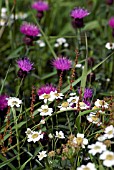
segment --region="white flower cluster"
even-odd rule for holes
[[[68,47],[69,45],[66,41],[66,39],[61,37],[62,38],[59,38],[57,39],[55,44],[53,45],[56,47],[62,46],[63,44],[63,47]]]
[[[19,98],[14,97],[11,97],[7,98],[8,102],[8,106],[12,107],[17,106],[15,107],[20,107],[20,104],[22,104],[22,100],[17,99]]]

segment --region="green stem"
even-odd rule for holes
[[[18,156],[17,157],[19,167],[20,169],[20,152],[19,139],[18,127],[16,115],[16,111],[13,107],[12,109],[13,115],[15,127],[16,133],[17,147]]]
[[[70,132],[72,134],[71,126],[70,125],[70,121],[68,116],[68,112],[66,112],[66,115],[67,119]]]

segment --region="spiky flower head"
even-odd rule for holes
[[[23,71],[28,72],[32,70],[33,68],[33,63],[31,63],[31,61],[26,57],[22,59],[19,59],[17,62],[19,68]]]
[[[39,0],[40,1],[35,2],[32,4],[32,8],[36,10],[41,12],[46,11],[49,9],[49,6],[47,2]]]
[[[113,16],[109,19],[109,23],[108,21],[110,27],[113,29],[114,29],[114,16]]]
[[[37,36],[40,32],[39,28],[35,25],[30,23],[24,22],[20,27],[20,32],[28,36],[33,37]]]
[[[70,69],[72,65],[72,61],[68,59],[65,57],[60,56],[60,57],[57,58],[52,61],[52,65],[58,70],[65,71]]]
[[[89,88],[85,88],[84,93],[84,99],[91,98],[93,94],[93,90]]]
[[[77,8],[74,8],[71,12],[70,16],[75,19],[78,19],[76,18],[81,19],[89,15],[91,13],[87,12],[89,11],[80,7],[75,7]]]
[[[37,90],[37,93],[39,96],[45,93],[48,94],[50,94],[51,91],[55,92],[57,90],[56,87],[55,87],[51,84],[48,84],[44,85]]]
[[[8,104],[8,99],[7,101],[8,96],[6,95],[0,95],[0,110],[5,110],[3,109],[7,108]]]

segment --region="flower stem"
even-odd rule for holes
[[[18,165],[20,169],[20,152],[19,139],[18,127],[16,115],[16,111],[13,107],[12,109],[13,115],[15,127],[16,133],[17,147],[18,157],[17,155]]]

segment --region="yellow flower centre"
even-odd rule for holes
[[[55,93],[54,95],[58,97],[59,95],[60,97],[59,93]]]
[[[38,137],[40,135],[36,134],[33,134],[32,137],[34,139]]]
[[[63,104],[62,102],[62,107],[68,108],[67,107],[69,106],[68,102],[64,102]]]
[[[76,140],[78,145],[81,145],[83,141],[83,138],[79,137],[77,137]]]
[[[90,168],[86,167],[84,167],[83,170],[90,170]]]
[[[76,101],[76,99],[74,99],[70,102],[75,103]]]
[[[12,104],[15,105],[19,103],[17,101],[13,101]]]
[[[42,111],[46,113],[47,111],[48,113],[48,109],[43,109]]]
[[[99,117],[93,116],[91,117],[93,121],[97,122],[98,118]]]
[[[45,94],[44,97],[46,99],[50,98],[50,94]]]
[[[113,134],[113,131],[111,129],[108,133],[109,135]]]
[[[114,160],[114,155],[109,154],[106,156],[106,160]]]
[[[96,150],[98,150],[102,147],[98,146],[95,146],[94,149]]]
[[[86,106],[85,105],[85,103],[83,102],[79,102],[79,105],[82,107]]]

